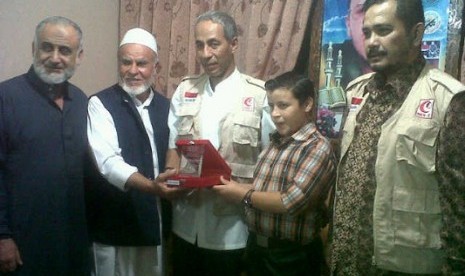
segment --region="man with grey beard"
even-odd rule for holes
[[[67,81],[73,74],[83,57],[82,32],[79,26],[71,20],[58,16],[52,16],[41,21],[36,28],[33,43],[33,64],[27,73],[0,83],[0,273],[11,273],[11,275],[86,275],[90,273],[89,267],[88,240],[86,226],[83,181],[83,173],[88,150],[86,131],[87,97],[81,90]]]
[[[98,93],[90,99],[88,110],[88,137],[98,168],[104,179],[93,184],[90,191],[89,224],[94,242],[95,266],[96,275],[164,275],[162,252],[161,203],[159,197],[173,198],[185,191],[181,188],[174,188],[166,185],[165,178],[175,172],[165,172],[165,157],[168,146],[169,129],[167,125],[167,119],[170,101],[151,88],[154,78],[158,61],[158,51],[156,41],[152,34],[140,28],[135,28],[128,31],[122,39],[118,52],[119,83],[112,86]],[[171,230],[164,225],[166,232]]]

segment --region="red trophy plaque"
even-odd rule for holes
[[[228,165],[218,152],[208,140],[178,140],[176,143],[177,149],[180,156],[179,174],[167,180],[168,185],[187,187],[195,188],[202,187],[208,187],[220,184],[220,176],[222,176],[229,180],[231,174],[231,170]]]

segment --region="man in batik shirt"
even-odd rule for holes
[[[464,252],[465,212],[459,211],[465,203],[465,150],[460,141],[465,137],[465,116],[462,111],[465,106],[465,87],[450,76],[425,64],[420,48],[425,26],[425,22],[421,0],[402,1],[390,0],[368,0],[364,5],[365,17],[363,27],[367,57],[370,65],[375,73],[362,76],[349,84],[347,92],[350,107],[345,122],[335,201],[333,232],[332,271],[338,275],[350,275],[459,274],[465,272]]]

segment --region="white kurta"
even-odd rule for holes
[[[135,172],[137,172],[137,168],[126,163],[121,155],[121,149],[118,142],[118,136],[112,116],[104,106],[98,97],[93,97],[89,100],[88,115],[88,139],[96,160],[97,165],[100,171],[109,182],[122,190],[125,190],[125,184],[128,178]],[[93,244],[95,268],[95,275],[100,276],[127,275],[125,276],[152,275],[163,275],[163,262],[162,245],[156,247],[152,246],[132,247],[113,246],[100,244]],[[157,150],[156,149],[152,126],[147,108],[153,99],[154,95],[152,90],[148,99],[143,104],[136,98],[132,98],[141,118],[149,138],[152,151],[155,176],[159,174]],[[157,199],[159,221],[161,222],[160,203]],[[161,227],[160,223],[160,233],[162,233]]]

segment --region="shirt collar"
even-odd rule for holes
[[[292,135],[288,137],[281,137],[279,133],[275,131],[271,134],[270,135],[270,140],[275,146],[279,147],[283,147],[287,145],[293,141],[305,141],[309,139],[311,135],[313,135],[317,130],[315,125],[313,122],[309,122],[309,123],[305,125],[295,133]]]
[[[67,81],[64,82],[60,84],[50,84],[46,83],[42,80],[39,77],[35,72],[33,68],[33,66],[32,65],[26,74],[26,77],[28,80],[32,85],[39,93],[52,100],[54,100],[57,96],[57,91],[62,91],[64,99],[70,98],[70,95],[68,91],[69,82]],[[60,89],[58,88],[62,88],[62,90]]]
[[[148,107],[151,103],[154,97],[154,94],[152,88],[150,88],[149,95],[147,99],[143,102],[141,102],[138,98],[134,96],[130,96],[131,100],[132,100],[136,107],[140,107],[144,108]]]
[[[425,60],[421,55],[416,61],[411,64],[407,65],[396,72],[387,80],[386,76],[381,73],[376,73],[373,78],[368,84],[366,88],[365,93],[371,93],[379,91],[384,91],[381,93],[385,93],[387,91],[391,91],[396,94],[398,98],[403,98],[409,93],[410,89],[420,74],[425,65]]]
[[[212,90],[209,77],[206,86],[206,91],[210,96],[217,91],[222,90],[225,88],[230,87],[234,87],[236,86],[239,80],[240,76],[239,70],[238,72],[237,66],[231,75],[226,78],[216,85],[215,90],[215,91]]]

